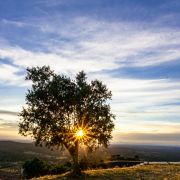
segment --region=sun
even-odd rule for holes
[[[83,130],[81,129],[79,129],[76,133],[76,137],[78,138],[82,138],[84,135],[85,134]]]
[[[90,136],[90,129],[85,126],[81,125],[83,126],[79,126],[76,128],[75,129],[73,134],[75,134],[73,136],[75,141],[77,141],[81,143],[83,143],[87,142],[90,137],[89,134]]]

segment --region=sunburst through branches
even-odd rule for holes
[[[75,140],[76,141],[80,141],[78,142],[85,143],[83,142],[87,141],[87,139],[91,138],[89,136],[90,132],[88,128],[84,127],[77,127],[74,134]]]

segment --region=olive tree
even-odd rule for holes
[[[112,137],[111,133],[114,127],[114,123],[113,122],[114,116],[111,112],[109,101],[111,98],[112,94],[102,82],[98,80],[94,80],[88,83],[86,75],[83,71],[78,73],[74,79],[71,78],[64,75],[60,75],[51,70],[49,66],[45,66],[41,67],[37,67],[27,68],[27,73],[26,80],[32,81],[32,86],[28,91],[26,95],[26,105],[20,114],[19,133],[25,136],[31,136],[37,145],[44,145],[50,148],[63,146],[68,150],[72,158],[74,164],[73,173],[79,173],[80,171],[78,164],[78,149],[79,143],[82,143],[92,150],[100,145],[108,146],[109,141]]]

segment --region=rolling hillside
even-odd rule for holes
[[[141,180],[139,179],[148,180],[179,180],[180,178],[180,165],[145,165],[141,166],[138,166],[126,168],[115,168],[111,169],[91,170],[84,171],[85,175],[76,179],[87,180]],[[66,174],[54,176],[46,176],[38,178],[34,178],[33,180],[73,180],[74,178],[69,177],[69,176],[68,172]]]
[[[1,164],[4,162],[11,162],[24,161],[26,160],[37,156],[43,159],[52,160],[56,160],[62,158],[63,160],[64,154],[59,150],[54,150],[52,151],[46,148],[38,147],[36,146],[32,143],[24,143],[8,141],[0,141],[0,160]],[[124,157],[134,157],[136,154],[143,161],[180,161],[180,147],[157,146],[152,146],[134,145],[111,145],[108,150],[104,150],[111,155],[116,155],[118,154]]]

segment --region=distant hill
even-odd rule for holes
[[[54,150],[52,151],[46,148],[38,147],[36,146],[32,143],[24,143],[9,141],[0,141],[0,163],[7,162],[15,162],[20,161],[24,162],[26,160],[31,159],[34,157],[38,157],[42,159],[50,160],[51,161],[56,161],[57,159],[61,159],[65,158],[61,150]],[[132,157],[137,156],[143,161],[180,161],[180,147],[157,146],[138,145],[111,145],[108,150],[109,154],[112,155],[119,155],[125,157]]]
[[[51,159],[53,160],[59,158],[57,157],[62,157],[62,151],[60,150],[55,150],[51,151],[50,149],[43,147],[44,148],[36,146],[35,147],[34,143],[24,143],[9,141],[0,141],[0,163],[7,162],[11,162],[24,161],[30,159],[31,159],[34,157],[38,157],[42,159]]]
[[[145,161],[172,161],[170,162],[176,161],[174,162],[180,161],[180,147],[164,146],[143,145],[111,145],[109,150],[112,155],[116,155],[118,154],[125,157],[130,157],[139,156],[140,160]]]

